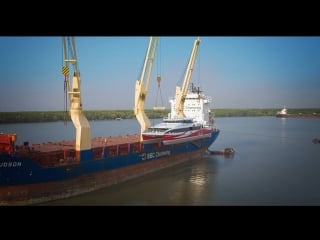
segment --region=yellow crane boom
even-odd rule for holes
[[[70,115],[73,123],[76,130],[76,142],[75,149],[78,154],[81,151],[91,149],[91,132],[89,123],[85,115],[83,114],[82,109],[81,91],[80,82],[80,74],[77,59],[74,37],[62,37],[64,64],[62,67],[62,72],[65,76],[66,88],[67,93],[69,97],[70,109]],[[69,66],[71,63],[74,71],[72,78],[72,87],[70,83]],[[78,155],[79,161],[82,156]]]
[[[146,129],[151,126],[151,125],[150,121],[145,112],[145,103],[152,71],[154,59],[155,59],[155,55],[158,42],[158,37],[150,37],[148,46],[143,67],[140,79],[136,81],[135,90],[135,100],[134,113],[140,125],[141,130],[141,134]],[[141,138],[142,140],[142,135]]]
[[[190,82],[191,76],[193,71],[200,42],[200,38],[197,38],[194,42],[193,48],[190,57],[188,65],[185,73],[184,80],[182,86],[176,86],[175,103],[175,107],[177,115],[179,118],[183,118],[185,116],[183,111],[185,99],[187,94]]]

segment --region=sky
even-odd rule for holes
[[[289,108],[320,108],[320,36],[313,36],[224,36],[200,36],[201,41],[192,75],[191,82],[200,87],[204,94],[212,98],[211,109],[220,108],[281,108],[285,106]],[[64,77],[61,72],[63,62],[62,37],[56,36],[0,36],[0,112],[33,111],[64,111]],[[96,36],[77,36],[75,40],[79,70],[81,74],[81,89],[83,110],[129,110],[134,108],[134,101],[135,83],[140,77],[150,36]],[[169,98],[174,97],[176,85],[181,86],[194,42],[198,36],[160,36],[158,44],[145,108],[149,109],[155,106],[163,106],[170,107]],[[157,74],[161,76],[161,82],[159,87],[156,79]]]

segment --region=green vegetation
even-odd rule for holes
[[[38,111],[36,112],[0,112],[0,124],[11,123],[45,122],[64,121],[64,120],[71,121],[70,116],[68,112],[60,111]],[[212,109],[212,111],[216,117],[225,117],[268,116],[275,116],[276,112],[281,109]],[[94,120],[113,120],[117,118],[128,119],[133,119],[135,118],[133,110],[92,110],[88,111],[83,111],[89,121]],[[167,109],[165,110],[146,110],[146,113],[150,119],[162,118],[168,116],[169,110]],[[313,113],[320,114],[320,109],[314,108],[306,108],[302,109],[288,109],[288,114],[311,114]]]
[[[278,110],[274,109],[214,109],[213,111],[215,116],[218,117],[231,117],[254,116],[271,116],[275,115]]]
[[[0,112],[0,124],[11,123],[18,123],[41,122],[47,122],[62,121],[66,120],[67,121],[71,121],[70,117],[69,112],[59,111],[46,111],[44,112],[38,111],[34,112]],[[91,110],[89,111],[83,111],[85,115],[89,121],[94,120],[113,120],[117,118],[127,119],[131,119],[135,118],[133,110]],[[162,118],[168,115],[169,110],[146,110],[146,114],[151,118],[155,119],[156,118]]]

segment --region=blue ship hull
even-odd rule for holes
[[[219,134],[219,130],[215,129],[209,138],[166,146],[154,144],[144,144],[142,151],[135,152],[131,145],[128,154],[114,156],[110,156],[107,150],[103,152],[101,158],[94,160],[92,150],[80,151],[81,161],[76,163],[50,167],[44,167],[40,165],[32,159],[17,157],[13,155],[5,154],[0,154],[0,205],[15,204],[26,204],[37,203],[76,195],[94,190],[162,169],[186,161],[200,157],[216,139]]]

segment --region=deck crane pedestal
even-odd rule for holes
[[[83,114],[82,109],[81,89],[80,84],[80,74],[77,59],[74,37],[63,37],[62,42],[63,42],[63,46],[64,64],[62,68],[62,71],[65,77],[66,89],[69,98],[70,108],[70,115],[73,123],[76,130],[76,140],[75,145],[76,157],[80,162],[82,158],[81,154],[91,154],[91,131],[89,123],[85,115]],[[74,71],[72,78],[72,87],[70,83],[69,66],[71,63]],[[84,159],[90,159],[92,158],[86,157]],[[70,56],[68,55],[70,50]],[[89,151],[83,151],[87,149]]]

